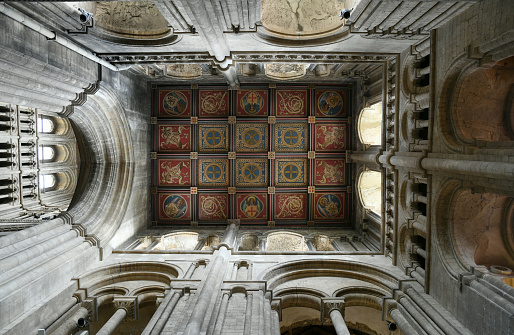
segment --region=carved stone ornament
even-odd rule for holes
[[[166,74],[171,77],[179,79],[192,79],[200,77],[202,74],[202,67],[198,64],[167,64]]]
[[[306,65],[302,64],[277,63],[272,63],[270,64],[266,64],[265,72],[266,76],[274,79],[285,80],[294,79],[299,78],[304,76],[306,72]]]
[[[124,320],[125,321],[130,321],[137,320],[138,318],[138,304],[137,297],[116,297],[113,301],[114,305],[116,309],[124,309],[128,312]]]
[[[322,302],[323,305],[321,318],[324,323],[328,321],[329,323],[330,321],[330,312],[335,309],[339,311],[343,317],[344,318],[345,301],[341,298],[330,298],[326,299],[323,299]]]

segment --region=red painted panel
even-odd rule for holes
[[[229,115],[229,91],[225,90],[200,90],[199,93],[200,100],[199,117],[225,117]]]
[[[290,194],[276,193],[275,196],[275,219],[284,219],[288,220],[291,219],[306,219],[306,210],[307,194],[295,193],[297,194]]]
[[[343,159],[315,159],[315,185],[325,186],[326,185],[345,185],[345,169],[346,161]]]
[[[315,219],[345,219],[345,193],[316,193],[314,207],[315,207],[314,214]]]
[[[316,151],[323,151],[327,152],[332,151],[339,151],[346,150],[347,146],[347,128],[346,124],[335,125],[323,124],[316,124],[315,127],[316,138],[315,136],[316,144]]]
[[[191,152],[191,125],[179,125],[175,126],[167,125],[159,125],[159,151],[182,151]]]
[[[237,194],[236,198],[237,208],[237,218],[245,220],[262,219],[267,219],[267,194]]]
[[[159,193],[158,196],[159,220],[191,220],[191,194],[164,193]]]
[[[191,186],[191,164],[190,160],[168,159],[159,159],[158,162],[158,186]]]
[[[321,117],[337,117],[346,116],[346,99],[344,91],[340,90],[316,90],[315,96],[315,100],[316,116]]]
[[[237,93],[237,116],[264,116],[268,115],[268,94],[267,90],[239,90]]]
[[[228,194],[199,194],[199,220],[224,220],[228,218],[228,209],[229,205],[228,198]]]
[[[277,89],[276,94],[276,117],[303,117],[307,116],[307,98],[308,90],[283,90]]]
[[[164,117],[191,117],[191,90],[160,90],[158,95],[159,107],[159,116]]]

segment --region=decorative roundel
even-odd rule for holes
[[[242,97],[240,101],[242,109],[248,114],[252,115],[253,114],[257,114],[264,106],[264,100],[258,92],[254,91],[249,91]]]
[[[336,116],[342,111],[343,107],[343,99],[341,95],[337,92],[333,91],[327,91],[320,95],[317,102],[319,111],[326,116]]]
[[[301,167],[299,163],[293,162],[289,162],[291,163],[284,164],[281,170],[281,173],[284,178],[289,182],[297,182],[298,180],[301,176]]]
[[[282,142],[285,146],[289,147],[293,147],[297,145],[299,143],[300,139],[300,135],[296,129],[292,128],[286,128],[282,133]]]
[[[178,195],[169,195],[164,201],[163,206],[164,212],[169,218],[174,219],[178,219],[184,216],[187,212],[188,207],[187,202],[182,196]]]
[[[213,163],[208,165],[207,165],[205,169],[205,179],[210,182],[215,182],[221,179],[223,175],[223,169],[221,165],[219,164]]]
[[[207,131],[204,136],[205,136],[205,143],[207,143],[208,147],[213,148],[219,147],[224,145],[224,135],[219,131],[215,129],[214,129]]]
[[[182,114],[186,111],[187,107],[187,100],[184,94],[178,91],[171,91],[164,97],[163,102],[163,109],[169,114],[174,116],[178,116]]]
[[[258,147],[263,140],[264,139],[261,131],[260,129],[251,127],[252,128],[248,128],[243,132],[242,137],[242,141],[244,142],[245,146],[249,148],[253,148]]]
[[[243,179],[247,182],[255,182],[259,180],[262,173],[261,168],[260,166],[254,163],[247,163],[249,164],[245,164],[242,170],[243,174]]]
[[[341,201],[338,197],[332,194],[325,194],[319,198],[316,205],[318,213],[322,216],[328,218],[333,218],[338,216],[342,208]]]

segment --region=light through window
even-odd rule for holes
[[[360,115],[358,126],[359,135],[362,143],[372,145],[381,145],[382,131],[382,103],[378,103],[373,105],[368,108],[363,109]]]
[[[55,176],[51,174],[43,174],[39,176],[39,186],[40,188],[43,192],[51,188],[55,185],[56,179],[55,181]]]
[[[50,119],[42,117],[41,116],[38,120],[38,132],[43,133],[50,133],[52,132],[54,127],[53,123]]]
[[[51,160],[54,156],[54,151],[52,147],[48,146],[39,146],[38,153],[39,162],[40,161],[46,161]]]

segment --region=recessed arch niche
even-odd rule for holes
[[[464,263],[471,266],[481,265],[490,267],[495,265],[514,269],[514,240],[512,222],[514,215],[514,200],[506,196],[490,193],[474,193],[468,189],[462,189],[455,193],[451,204],[450,217],[452,238],[457,254]]]
[[[275,44],[302,45],[307,43],[312,44],[322,44],[329,43],[347,36],[349,31],[348,28],[343,26],[344,22],[340,20],[339,13],[344,8],[350,9],[355,7],[360,0],[336,0],[332,1],[316,0],[306,0],[302,1],[288,0],[263,0],[261,10],[261,20],[263,28],[258,34],[265,39]]]
[[[514,106],[513,102],[514,94],[514,56],[498,61],[492,68],[478,68],[464,75],[458,84],[455,95],[453,112],[456,130],[460,136],[467,140],[479,140],[488,142],[509,141],[514,141]]]

